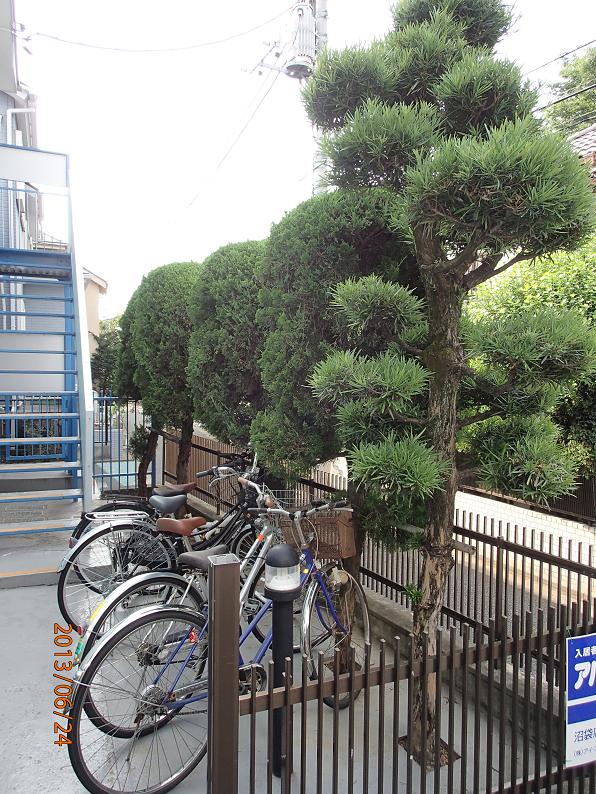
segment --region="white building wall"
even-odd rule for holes
[[[460,526],[483,531],[485,526],[483,519],[487,518],[486,530],[490,535],[492,518],[495,528],[495,535],[499,534],[499,522],[501,522],[501,531],[504,537],[509,524],[510,539],[513,540],[514,526],[518,526],[518,539],[521,543],[521,529],[526,527],[526,537],[529,537],[533,529],[536,537],[535,547],[539,548],[539,535],[544,532],[545,540],[544,550],[548,552],[548,537],[553,535],[555,552],[558,548],[558,539],[563,537],[565,544],[572,540],[574,551],[578,549],[578,544],[582,544],[582,557],[584,562],[588,564],[588,546],[596,543],[596,528],[587,524],[512,505],[498,500],[486,498],[470,493],[458,492],[456,499],[456,511],[455,522]]]

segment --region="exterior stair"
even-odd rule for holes
[[[36,165],[35,150],[0,144],[0,222],[5,225],[0,250],[0,535],[11,536],[67,531],[77,524],[81,510],[91,510],[92,470],[93,409],[82,271],[76,264],[71,239],[63,242],[56,238],[49,246],[39,227],[41,193],[31,185],[44,182],[49,171],[64,175],[64,182],[57,185],[65,216],[62,228],[72,229],[68,180],[68,161],[64,155],[41,152]],[[15,195],[20,197],[18,206],[29,206],[28,199],[35,200],[35,217],[31,219],[16,212]],[[20,172],[19,154],[24,155]]]

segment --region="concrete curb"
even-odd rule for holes
[[[54,566],[51,568],[43,568],[21,571],[13,571],[0,574],[0,589],[6,589],[22,587],[39,586],[41,585],[48,586],[56,585],[58,581],[58,574]]]

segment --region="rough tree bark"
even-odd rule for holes
[[[189,481],[189,465],[193,432],[193,420],[191,418],[184,421],[181,428],[180,442],[178,448],[178,456],[176,468],[176,482],[182,484]]]
[[[424,363],[433,374],[429,388],[428,431],[429,440],[436,453],[451,466],[449,474],[441,490],[436,492],[427,502],[427,517],[423,549],[423,563],[419,582],[420,598],[414,606],[413,626],[415,653],[418,658],[427,650],[431,656],[440,651],[436,646],[436,637],[447,579],[453,563],[452,552],[453,519],[458,480],[456,465],[457,400],[465,354],[459,338],[459,328],[464,292],[460,279],[456,276],[439,274],[430,266],[421,268],[425,286],[429,326],[429,343],[423,355]],[[420,679],[414,697],[414,734],[412,738],[414,753],[422,764],[433,759],[436,741],[440,741],[440,726],[436,726],[436,689],[434,676],[430,676],[427,683],[427,697],[425,703]]]
[[[146,478],[149,466],[155,454],[158,438],[158,431],[152,428],[149,435],[146,448],[138,466],[137,479],[138,494],[145,499],[148,495],[148,491],[146,482]]]

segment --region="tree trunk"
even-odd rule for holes
[[[348,485],[347,492],[348,500],[353,509],[352,518],[352,523],[354,531],[355,548],[355,552],[354,556],[343,560],[343,567],[347,571],[358,581],[361,562],[361,558],[365,537],[365,533],[361,525],[360,516],[360,509],[364,500],[364,494],[362,489],[358,489],[352,480],[348,480]]]
[[[426,652],[432,656],[441,651],[437,646],[437,633],[448,575],[453,564],[452,543],[455,497],[457,490],[457,472],[455,464],[457,421],[457,403],[464,353],[459,338],[459,325],[464,294],[460,284],[449,277],[438,275],[429,268],[422,268],[425,284],[429,326],[429,344],[424,353],[424,363],[433,373],[429,389],[428,438],[435,452],[451,466],[450,472],[440,491],[436,492],[427,502],[427,518],[424,545],[422,549],[423,563],[419,581],[420,599],[414,606],[413,637],[416,657],[420,658]],[[431,761],[434,757],[435,743],[440,740],[440,726],[436,726],[436,680],[434,676],[428,676],[426,703],[423,698],[422,680],[418,678],[414,701],[414,732],[412,743],[415,757],[422,763]]]
[[[181,431],[180,442],[178,448],[178,456],[176,468],[176,483],[183,484],[189,481],[189,465],[194,424],[192,418],[183,421]]]
[[[155,454],[159,435],[157,430],[151,429],[147,442],[147,446],[138,466],[137,480],[138,494],[145,499],[148,495],[148,491],[146,483],[146,478],[149,466],[153,459]]]
[[[183,484],[189,481],[189,465],[194,425],[193,419],[191,418],[184,421],[182,425],[180,440],[178,447],[178,456],[176,468],[176,483]],[[175,515],[179,518],[183,518],[186,513],[186,507],[182,506]]]

